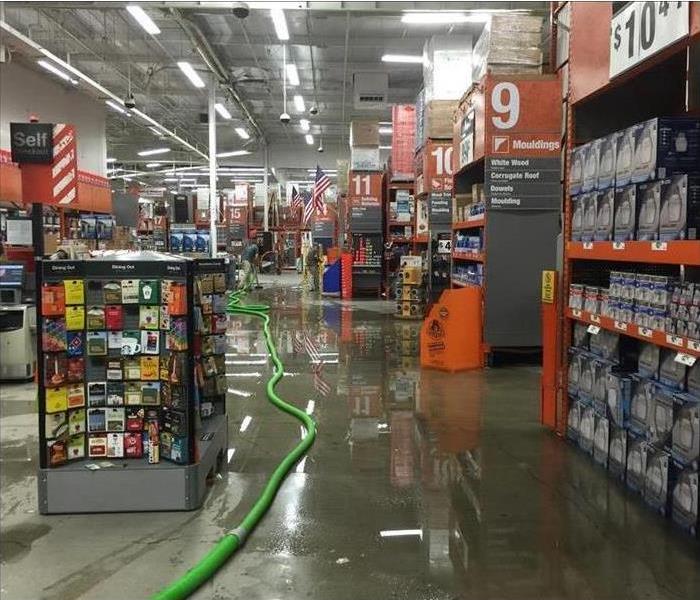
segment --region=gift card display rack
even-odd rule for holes
[[[38,379],[40,456],[39,485],[39,508],[41,513],[65,513],[196,509],[203,502],[207,478],[219,465],[228,442],[225,408],[226,284],[224,260],[190,259],[152,252],[117,252],[84,261],[41,261],[37,269],[37,287],[40,295],[37,336],[39,363]]]

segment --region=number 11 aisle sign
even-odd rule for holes
[[[689,34],[689,2],[685,1],[666,2],[662,1],[636,1],[628,4],[612,17],[610,36],[610,78],[613,78]]]

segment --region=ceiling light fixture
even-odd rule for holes
[[[423,55],[413,55],[391,54],[384,54],[381,58],[382,62],[393,63],[399,63],[422,64],[423,62]]]
[[[280,8],[272,8],[270,11],[270,15],[273,21],[274,26],[277,36],[280,41],[285,41],[289,40],[289,33],[285,16],[284,11]]]
[[[246,140],[250,138],[250,136],[246,130],[242,127],[236,127],[235,130],[239,137],[245,140]]]
[[[468,14],[457,12],[424,12],[418,11],[416,12],[404,12],[401,19],[402,23],[418,25],[454,24],[459,23],[483,23],[488,21],[489,15],[485,13],[476,13]]]
[[[190,81],[196,88],[205,88],[205,83],[189,62],[184,61],[180,61],[176,63],[180,69],[183,73]]]
[[[305,103],[303,97],[300,95],[295,95],[293,99],[295,108],[298,112],[304,112],[305,110]]]
[[[146,150],[138,152],[139,157],[140,156],[150,156],[154,155],[163,154],[170,152],[172,150],[169,148],[157,148],[155,149]]]
[[[109,163],[116,162],[116,160],[118,159],[109,157],[110,158],[106,158],[106,162]]]
[[[286,69],[287,77],[288,81],[291,86],[298,86],[300,83],[298,72],[295,63],[289,63],[286,65]]]
[[[392,148],[392,146],[390,145],[380,145],[379,148],[381,150],[387,150]]]
[[[301,130],[304,132],[308,132],[310,129],[310,124],[309,120],[305,119],[301,119],[299,122]]]
[[[221,103],[216,103],[215,105],[215,109],[218,114],[224,119],[229,120],[232,118],[231,114],[225,106]]]
[[[73,84],[73,85],[77,85],[78,81],[72,78],[66,73],[47,61],[41,59],[36,62],[41,66],[41,67],[50,72],[56,75],[62,79]]]
[[[396,529],[398,530],[383,530],[379,532],[382,538],[395,537],[416,536],[422,539],[423,535],[422,529],[406,529],[402,530]]]
[[[180,180],[176,177],[168,177],[163,179],[164,182],[177,182]]]
[[[151,162],[146,164],[146,168],[156,168],[162,165],[158,162]]]
[[[162,134],[162,132],[157,128],[153,126],[149,126],[149,130],[155,135],[157,136],[161,136]]]
[[[146,32],[152,35],[157,35],[161,33],[161,31],[148,14],[138,5],[129,5],[125,8]]]
[[[310,134],[306,134],[305,137],[306,143],[309,145],[313,145],[314,143],[314,139],[312,135]]]
[[[234,151],[231,151],[227,152],[217,153],[216,157],[219,158],[224,158],[229,157],[246,155],[250,154],[250,151],[246,150],[238,150]]]
[[[127,110],[117,103],[112,100],[106,100],[105,103],[111,108],[117,112],[121,114],[127,115],[128,114]]]

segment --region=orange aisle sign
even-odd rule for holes
[[[439,369],[451,372],[482,367],[482,295],[481,288],[476,286],[463,287],[465,288],[444,291],[437,303],[433,305],[421,328],[420,355],[421,366]]]

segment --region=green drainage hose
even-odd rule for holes
[[[274,366],[274,373],[267,383],[266,389],[268,398],[275,406],[300,420],[304,425],[306,432],[303,438],[275,469],[258,499],[237,528],[225,534],[211,551],[183,576],[153,596],[153,600],[174,600],[186,598],[214,575],[242,544],[270,507],[285,477],[295,464],[308,450],[313,443],[316,435],[316,425],[314,420],[303,411],[281,399],[276,393],[274,388],[284,374],[283,366],[271,337],[269,326],[269,306],[261,304],[242,305],[241,298],[248,290],[247,288],[229,295],[228,313],[252,315],[262,320],[266,344]]]

